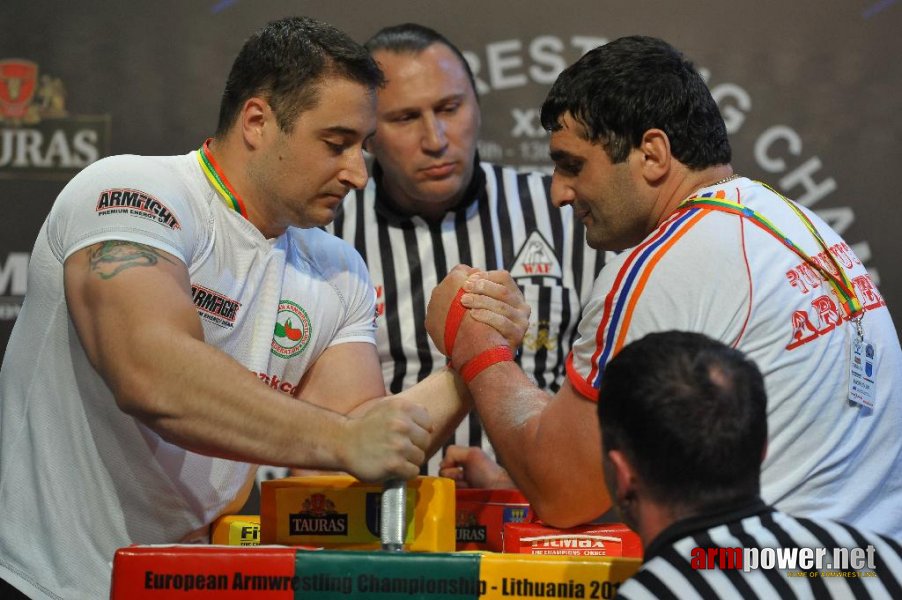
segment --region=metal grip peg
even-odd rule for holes
[[[404,548],[404,542],[406,538],[406,508],[407,482],[403,480],[390,480],[385,483],[381,499],[380,516],[380,532],[382,551],[402,552]]]

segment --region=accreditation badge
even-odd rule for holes
[[[876,387],[877,351],[875,345],[864,338],[855,338],[852,343],[851,359],[850,363],[849,400],[854,403],[872,409],[876,401]]]

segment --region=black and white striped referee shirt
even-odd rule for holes
[[[518,362],[539,387],[554,392],[558,389],[565,374],[565,361],[594,281],[602,265],[601,255],[586,245],[584,226],[574,219],[571,208],[555,209],[550,200],[550,177],[539,173],[519,173],[514,169],[481,162],[468,189],[467,200],[437,223],[397,213],[381,184],[381,170],[376,162],[368,185],[346,197],[333,223],[327,229],[355,246],[368,266],[377,294],[377,344],[387,390],[395,394],[424,379],[447,362],[430,341],[423,323],[431,291],[455,265],[462,263],[485,270],[507,269],[516,280],[532,308],[531,320]],[[450,443],[483,447],[491,456],[495,456],[475,414],[461,424]],[[440,455],[429,460],[427,474],[437,475]]]
[[[739,599],[810,598],[902,598],[902,547],[898,541],[832,521],[795,518],[775,510],[757,499],[717,514],[680,521],[665,529],[646,549],[644,563],[638,572],[620,586],[617,597],[631,600],[652,599],[735,598]]]

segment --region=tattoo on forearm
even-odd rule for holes
[[[138,243],[122,241],[106,241],[90,251],[90,271],[96,273],[101,279],[109,279],[126,269],[133,267],[145,267],[154,266],[161,260],[174,264],[178,264],[165,256],[157,249]]]

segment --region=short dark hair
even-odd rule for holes
[[[731,162],[731,150],[724,121],[708,88],[692,64],[679,51],[660,39],[641,36],[631,36],[617,39],[590,51],[560,74],[546,97],[541,110],[541,122],[546,131],[557,131],[562,127],[561,119],[566,112],[586,128],[589,138],[600,143],[613,163],[620,163],[626,159],[631,149],[638,147],[645,132],[652,128],[662,129],[669,138],[673,156],[690,169],[697,170]]]
[[[222,97],[216,135],[222,135],[230,129],[245,102],[253,96],[265,97],[274,111],[280,129],[290,133],[299,114],[315,106],[319,99],[319,85],[326,76],[339,76],[373,89],[383,84],[383,74],[367,51],[339,29],[325,23],[306,17],[291,17],[270,22],[252,35],[244,44],[233,64]]]
[[[364,47],[371,53],[381,50],[399,54],[405,53],[412,54],[418,54],[434,44],[443,44],[452,51],[459,60],[467,75],[474,93],[478,100],[478,94],[474,75],[461,50],[444,36],[435,30],[419,24],[410,22],[382,28],[368,40],[364,43]]]
[[[605,367],[599,392],[598,413],[602,434],[604,454],[613,449],[621,450],[634,466],[655,501],[670,505],[697,508],[759,494],[760,466],[767,438],[766,395],[762,376],[756,365],[740,352],[702,334],[670,331],[650,334],[625,346]]]

